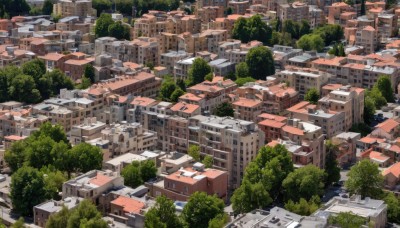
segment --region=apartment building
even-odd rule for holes
[[[194,34],[187,32],[181,34],[177,36],[178,44],[178,49],[190,53],[196,53],[202,51],[207,51],[213,53],[217,53],[219,43],[227,40],[228,34],[227,30],[218,29],[208,29],[198,33]]]
[[[138,154],[132,153],[127,153],[120,155],[107,161],[103,162],[102,168],[105,170],[110,170],[119,174],[120,174],[124,167],[125,167],[135,161],[140,163],[141,162],[148,160],[147,158]]]
[[[244,15],[245,14],[247,9],[250,7],[251,3],[251,1],[245,0],[230,0],[228,3],[228,7],[231,8],[234,14]]]
[[[380,76],[385,75],[390,77],[394,89],[400,82],[399,73],[398,69],[394,61],[390,57],[389,59],[381,54],[373,54],[364,56],[350,55],[347,57],[320,58],[312,62],[312,67],[317,70],[326,72],[332,75],[330,80],[344,85],[349,84],[355,87],[364,88],[372,88]]]
[[[309,20],[310,28],[313,29],[317,28],[317,27],[325,24],[326,18],[323,10],[318,7],[319,6],[313,5],[309,5],[309,14],[308,18]]]
[[[339,149],[336,154],[336,160],[338,161],[338,165],[342,167],[345,165],[351,164],[352,162],[356,161],[357,147],[356,148],[357,141],[361,139],[361,135],[360,133],[350,132],[344,132],[332,137],[331,141],[334,145],[338,146]]]
[[[184,59],[188,58],[190,55],[190,54],[184,51],[169,51],[169,52],[161,54],[160,57],[160,65],[166,67],[168,74],[173,75],[174,75],[174,67],[177,62]]]
[[[340,22],[340,18],[343,13],[349,12],[353,11],[352,7],[344,2],[335,2],[337,3],[332,3],[332,5],[328,7],[328,23],[331,24],[339,24],[343,25]]]
[[[93,118],[85,118],[82,124],[72,126],[72,128],[70,132],[69,139],[72,145],[76,145],[82,142],[84,142],[92,140],[96,138],[101,137],[101,131],[106,128],[106,124],[97,120],[95,117],[91,117]]]
[[[70,210],[76,208],[83,199],[84,198],[76,197],[68,197],[64,199],[59,201],[58,201],[53,200],[47,201],[38,205],[34,206],[33,210],[34,218],[34,224],[37,226],[42,227],[46,227],[46,224],[50,216],[61,211],[63,207],[65,207]]]
[[[384,180],[385,188],[392,190],[395,190],[398,185],[400,181],[400,162],[397,162],[384,170],[382,173]]]
[[[142,17],[136,20],[131,32],[133,38],[146,37],[156,37],[160,33],[164,32],[174,34],[180,34],[185,32],[194,33],[199,33],[201,30],[201,19],[195,15],[186,15],[181,11],[175,14],[171,13],[167,13],[162,11],[155,11],[151,10],[146,14],[142,15]]]
[[[354,195],[349,198],[345,198],[337,196],[332,199],[316,212],[317,213],[320,211],[324,213],[328,213],[334,216],[340,213],[350,212],[361,217],[365,219],[372,222],[374,228],[385,227],[387,220],[387,206],[383,200],[377,200],[366,197],[363,200],[360,195]]]
[[[265,144],[267,144],[273,140],[278,140],[276,139],[282,138],[282,127],[286,125],[287,119],[287,118],[282,116],[265,113],[264,113],[258,116],[258,125],[259,129],[263,131],[265,136]]]
[[[226,37],[231,38],[231,36],[230,36],[235,23],[238,19],[242,17],[244,18],[248,18],[251,16],[249,15],[242,15],[236,14],[232,14],[225,17],[220,18],[216,18],[216,20],[209,23],[208,25],[209,29],[220,30],[227,30],[228,36]]]
[[[187,88],[187,93],[179,97],[179,101],[181,101],[190,104],[194,104],[200,106],[202,113],[206,112],[210,113],[214,111],[215,107],[224,102],[227,101],[227,95],[235,90],[236,85],[231,79],[225,80],[218,80],[222,77],[216,77],[212,82],[206,81],[195,85],[191,87]]]
[[[227,8],[228,0],[198,0],[200,1],[196,1],[196,5],[197,9],[199,9],[203,7],[210,6],[217,6],[222,8],[222,10],[225,10],[226,6]]]
[[[93,170],[72,179],[64,183],[62,188],[62,196],[64,200],[69,197],[79,197],[90,200],[97,205],[99,202],[99,198],[105,193],[113,189],[124,186],[124,182],[123,177],[119,176],[116,172]]]
[[[367,26],[359,30],[357,30],[356,34],[355,45],[362,46],[364,47],[364,51],[367,55],[368,54],[374,53],[378,46],[378,34],[376,30],[376,29],[371,26]]]
[[[215,6],[207,6],[197,9],[196,14],[197,17],[200,18],[201,22],[204,24],[206,24],[210,22],[215,20],[216,18],[220,18],[224,16],[224,12],[223,7]]]
[[[263,102],[259,100],[254,99],[242,98],[238,98],[237,100],[233,101],[232,105],[234,110],[234,116],[236,119],[240,119],[248,121],[256,121],[258,115],[260,115],[263,110]]]
[[[85,18],[88,16],[95,16],[96,14],[96,10],[92,8],[92,1],[84,0],[62,0],[53,5],[53,11],[54,15],[60,15],[61,17],[78,16],[81,18]]]
[[[288,86],[284,83],[275,84],[274,82],[258,81],[254,83],[248,83],[243,86],[238,88],[235,94],[239,97],[258,100],[262,101],[263,104],[262,109],[263,112],[272,113],[276,114],[285,112],[286,109],[294,105],[298,102],[299,94],[294,88]]]
[[[119,124],[112,124],[103,130],[101,132],[101,139],[109,142],[110,147],[108,148],[110,157],[115,157],[123,154],[130,153],[138,154],[147,150],[151,150],[155,149],[157,137],[156,133],[144,129],[140,123],[123,123]]]
[[[347,130],[346,128],[345,113],[341,112],[332,111],[328,109],[318,109],[316,105],[313,105],[308,102],[304,101],[295,105],[288,109],[289,115],[290,118],[294,118],[309,122],[322,128],[322,132],[329,138],[330,138],[338,134]]]
[[[398,16],[394,14],[382,13],[377,16],[377,20],[375,28],[376,28],[378,41],[381,43],[386,43],[388,39],[388,38],[393,37],[395,36],[396,32],[398,29]]]
[[[289,70],[285,70],[278,72],[274,75],[277,78],[282,82],[286,82],[292,87],[299,93],[299,99],[303,99],[307,91],[312,88],[320,88],[324,85],[328,83],[331,76],[329,73],[324,72],[320,72],[313,70],[301,69],[294,69]]]
[[[227,198],[228,182],[228,176],[227,172],[215,169],[204,168],[204,165],[200,163],[195,163],[193,167],[181,168],[176,172],[164,177],[164,180],[154,183],[148,184],[150,190],[149,194],[154,197],[163,195],[175,201],[187,201],[190,196],[197,191],[206,193],[210,195],[214,195],[225,200]]]
[[[228,173],[229,180],[228,184],[230,188],[238,188],[243,177],[243,173],[248,163],[254,159],[259,149],[263,144],[264,138],[263,131],[259,130],[255,123],[247,121],[236,119],[229,117],[203,116],[200,115],[189,118],[189,144],[200,145],[200,153],[202,156],[211,155],[214,159],[213,168],[229,172]]]
[[[161,85],[161,79],[157,77],[153,74],[145,72],[140,72],[133,76],[119,76],[115,78],[103,81],[93,85],[87,90],[90,95],[100,95],[106,93],[112,93],[124,96],[125,95],[132,94],[133,96],[156,97],[159,89]]]
[[[323,87],[322,86],[322,91],[332,90],[328,94],[320,99],[318,103],[322,108],[337,112],[343,112],[345,115],[345,130],[349,130],[353,124],[357,124],[363,122],[364,108],[364,100],[365,90],[361,88],[351,87],[350,85],[344,86],[340,84],[329,84]]]
[[[159,60],[159,46],[158,39],[153,37],[142,37],[135,39],[131,41],[119,41],[114,38],[110,37],[102,37],[95,40],[95,55],[107,53],[113,57],[113,58],[121,60],[123,62],[133,62],[139,64],[146,64],[151,63],[158,66]]]
[[[237,40],[228,40],[225,42],[220,42],[218,49],[218,53],[217,51],[219,57],[227,59],[231,62],[237,64],[243,62],[245,62],[246,56],[248,52],[251,48],[258,47],[263,45],[262,42],[256,41],[252,41],[248,43],[244,44]]]
[[[307,3],[304,3],[296,1],[295,2],[287,4],[279,4],[278,7],[277,12],[277,16],[281,21],[290,20],[296,21],[307,20],[309,19],[309,7]]]
[[[320,168],[324,168],[326,155],[325,146],[324,139],[325,141],[325,136],[322,131],[322,128],[311,123],[307,122],[303,122],[298,119],[288,119],[287,123],[288,124],[282,127],[282,138],[271,142],[268,145],[273,147],[278,144],[284,145],[288,151],[292,153],[292,159],[295,167],[300,167],[312,164]]]

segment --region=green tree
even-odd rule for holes
[[[190,68],[188,73],[190,85],[194,85],[200,83],[204,81],[205,76],[211,72],[211,68],[205,60],[201,58],[196,58],[193,62],[192,66]]]
[[[286,198],[295,201],[299,201],[301,197],[306,200],[310,200],[314,195],[321,196],[323,192],[326,175],[324,171],[313,165],[307,165],[296,170],[288,175],[283,181],[282,185],[284,189]]]
[[[383,199],[387,205],[387,217],[389,222],[396,223],[400,223],[400,199],[393,194],[392,192],[387,192],[389,193],[386,193],[384,198]]]
[[[107,228],[108,226],[106,222],[107,221],[102,220],[102,216],[100,212],[99,212],[94,204],[88,200],[83,200],[76,209],[72,210],[68,219],[68,223],[67,228],[86,227]]]
[[[188,151],[188,155],[192,157],[195,161],[200,161],[200,147],[197,145],[192,144],[191,146],[190,144]]]
[[[224,202],[216,196],[211,196],[204,192],[196,192],[191,195],[189,199],[182,212],[182,216],[188,225],[192,228],[200,228],[207,227],[209,222],[213,219],[219,215],[224,215]]]
[[[376,83],[376,86],[388,103],[389,102],[394,102],[394,92],[392,88],[391,80],[388,76],[384,75],[379,77]]]
[[[360,124],[355,124],[351,127],[350,131],[352,132],[356,132],[361,134],[361,137],[365,137],[366,136],[372,132],[372,130],[367,124],[363,123],[358,123]]]
[[[225,212],[222,216],[221,214],[217,216],[211,220],[210,220],[208,224],[208,228],[221,228],[225,227],[225,225],[229,222],[230,218],[229,217]]]
[[[95,29],[95,33],[97,38],[108,36],[109,32],[108,31],[109,26],[110,26],[115,23],[114,22],[110,14],[104,13],[103,12],[97,20],[96,19]]]
[[[286,33],[290,34],[292,38],[297,39],[301,38],[300,37],[300,24],[291,20],[286,20],[283,22],[282,33]]]
[[[26,15],[28,14],[30,10],[30,6],[28,4],[25,0],[3,0],[2,3],[2,10],[0,10],[0,15],[2,18],[6,18],[8,17],[10,18],[16,16],[22,15]]]
[[[178,102],[179,98],[180,97],[186,93],[182,90],[182,89],[178,87],[178,89],[177,87],[171,95],[169,100],[172,102]]]
[[[376,109],[375,110],[375,105],[374,100],[370,97],[366,96],[364,100],[364,122],[368,124],[372,122],[370,121],[373,119]]]
[[[121,174],[124,179],[125,186],[126,185],[130,187],[135,188],[143,184],[144,182],[142,178],[140,168],[140,163],[137,161],[135,161],[133,162],[122,169]]]
[[[209,155],[206,155],[203,160],[202,162],[205,166],[205,168],[212,168],[213,164],[213,157]]]
[[[51,0],[45,0],[42,8],[42,13],[45,15],[51,15],[53,11],[53,4]]]
[[[41,168],[41,171],[44,175],[45,186],[46,194],[46,198],[58,200],[60,200],[59,192],[62,192],[62,187],[63,183],[67,181],[66,177],[64,175],[61,171]]]
[[[60,211],[56,213],[51,215],[46,223],[46,228],[54,228],[67,227],[68,225],[68,220],[70,216],[71,212],[67,207],[63,206],[61,210]]]
[[[35,103],[39,102],[41,98],[40,93],[36,88],[35,82],[33,78],[27,75],[21,74],[12,79],[9,89],[9,92],[11,99],[22,102],[31,103]]]
[[[216,107],[214,111],[214,115],[221,117],[229,116],[233,117],[234,115],[234,110],[231,103],[227,102],[223,102]]]
[[[236,77],[237,79],[241,78],[245,78],[250,76],[250,72],[248,67],[246,63],[244,62],[242,62],[236,65]]]
[[[95,8],[97,12],[97,16],[98,16],[102,15],[100,14],[106,11],[111,10],[112,4],[110,0],[93,0],[92,3],[94,10]]]
[[[299,202],[295,203],[291,200],[290,200],[286,203],[285,204],[285,209],[286,209],[294,213],[304,216],[308,216],[315,212],[317,210],[318,210],[320,204],[320,200],[319,196],[314,196],[308,201],[303,198],[300,198]]]
[[[235,190],[233,195],[231,199],[233,210],[236,214],[249,212],[255,209],[260,208],[267,206],[273,202],[273,200],[270,195],[268,191],[270,187],[266,188],[261,182],[259,182],[252,184],[247,180],[243,180],[241,186]]]
[[[28,139],[30,141],[29,143],[29,147],[27,147],[25,152],[27,156],[27,161],[30,166],[39,169],[44,166],[51,165],[54,161],[53,148],[56,142],[48,136],[42,136],[33,140],[33,137]]]
[[[154,161],[152,160],[145,160],[147,161],[142,161],[140,164],[140,172],[142,180],[145,182],[151,179],[156,177],[157,171],[156,165]]]
[[[45,182],[42,173],[31,167],[27,167],[25,166],[18,169],[12,176],[11,182],[11,186],[10,197],[12,201],[13,209],[19,213],[23,216],[32,216],[33,212],[32,208],[37,205],[45,201],[46,197]]]
[[[337,145],[333,144],[331,140],[327,140],[325,144],[326,144],[326,152],[325,171],[327,175],[325,183],[326,186],[328,186],[339,181],[340,179],[340,168],[338,167],[337,156],[338,152],[339,154],[339,149]]]
[[[361,195],[361,197],[365,197],[378,198],[382,193],[383,181],[383,177],[380,172],[377,165],[368,160],[362,160],[355,165],[351,168],[348,174],[348,179],[345,183],[346,188],[351,192],[349,193]]]
[[[249,50],[248,54],[246,56],[246,63],[248,66],[250,73],[251,77],[255,79],[265,80],[267,76],[275,74],[274,60],[273,57],[272,52],[267,48],[263,46],[259,46],[261,47],[256,47]]]
[[[6,162],[12,171],[14,172],[16,171],[23,166],[26,160],[27,155],[25,149],[26,149],[28,144],[25,140],[24,140],[13,142],[10,149],[5,152],[5,156],[4,158]]]
[[[122,24],[122,22],[121,21],[117,21],[109,26],[108,28],[108,32],[109,36],[114,37],[117,39],[122,40],[120,39],[130,40],[130,27],[127,25]]]
[[[366,9],[365,0],[361,0],[361,6],[360,13],[361,15],[365,15],[366,13]]]
[[[299,33],[299,37],[300,37],[307,34],[311,33],[311,28],[309,22],[306,20],[302,20],[300,24]]]
[[[73,159],[74,163],[75,171],[80,172],[86,173],[87,172],[96,169],[101,169],[103,158],[103,154],[99,147],[91,145],[87,143],[80,143],[72,148],[71,151],[71,155]]]
[[[269,44],[272,34],[272,30],[266,23],[262,21],[262,19],[260,15],[256,15],[246,19],[242,17],[237,20],[234,25],[232,32],[232,37],[240,40],[244,43],[246,43],[253,40],[257,40],[262,42],[265,44]]]
[[[163,228],[161,227],[170,228],[180,228],[184,227],[182,222],[175,212],[176,210],[173,201],[164,196],[160,196],[156,198],[156,203],[145,215],[145,222],[144,227],[147,228]]]
[[[343,44],[344,43],[340,43],[338,46],[338,56],[345,57],[346,56],[345,52],[345,48]]]
[[[33,133],[30,137],[31,138],[32,137],[34,141],[42,136],[45,137],[49,137],[55,141],[57,143],[62,141],[63,142],[69,144],[69,142],[65,133],[62,126],[57,124],[56,125],[52,125],[50,122],[46,122],[40,126],[39,130],[34,132]]]
[[[173,93],[176,89],[176,86],[173,80],[169,78],[166,78],[163,82],[160,89],[159,94],[159,98],[164,101],[170,101],[170,99]]]
[[[23,74],[33,77],[34,81],[37,82],[40,77],[44,74],[46,73],[46,69],[44,61],[40,59],[35,59],[24,63],[22,66],[22,70]]]
[[[264,147],[260,149],[257,156],[253,161],[249,163],[245,170],[245,172],[241,186],[236,189],[231,199],[233,209],[236,214],[249,212],[255,209],[265,207],[275,200],[279,200],[282,189],[282,182],[294,169],[291,155],[283,145],[278,145],[272,148],[270,147]]]
[[[211,82],[213,79],[213,73],[211,72],[205,76],[204,80],[209,81]]]
[[[25,228],[26,226],[25,227],[25,222],[23,217],[21,217],[13,224],[12,224],[11,228]]]
[[[317,104],[320,96],[319,97],[319,92],[316,88],[313,88],[309,89],[306,93],[304,97],[304,100],[310,102],[312,104]]]
[[[366,95],[366,97],[370,97],[374,102],[374,104],[376,109],[379,109],[387,104],[387,100],[386,99],[382,94],[378,87],[376,86],[374,86],[371,90],[367,90]]]
[[[176,83],[176,87],[177,86],[183,90],[185,93],[186,91],[186,85],[184,80],[182,79],[177,79]]]
[[[90,79],[91,83],[94,83],[95,81],[95,70],[93,66],[94,65],[88,64],[86,64],[84,70],[84,75],[85,77]]]
[[[358,228],[366,224],[366,220],[363,218],[350,212],[340,212],[339,214],[335,216],[335,215],[330,216],[328,220],[328,223],[334,225],[344,228]]]
[[[250,82],[255,82],[256,80],[251,77],[247,77],[243,78],[238,78],[235,82],[238,86],[242,86],[247,83]]]
[[[41,77],[48,77],[50,80],[51,82],[49,90],[50,88],[51,94],[52,96],[57,95],[60,93],[60,89],[65,89],[63,88],[70,90],[74,88],[74,84],[70,78],[64,74],[61,70],[57,69],[56,69],[49,72],[48,72],[44,75]]]
[[[321,52],[325,46],[324,41],[322,37],[316,34],[309,34],[302,36],[297,42],[297,47],[302,49],[306,51],[313,50],[318,51],[316,52]]]
[[[325,46],[327,46],[334,42],[340,42],[344,35],[343,28],[339,25],[330,24],[326,24],[326,25],[319,27],[314,30],[312,34],[321,37],[323,41],[324,39]]]
[[[89,88],[92,84],[90,78],[88,78],[85,76],[84,75],[81,79],[81,83],[77,85],[77,89],[85,89]]]

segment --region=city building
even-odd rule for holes
[[[175,201],[187,201],[190,196],[197,191],[204,192],[210,195],[214,195],[225,200],[227,199],[228,183],[228,176],[227,172],[215,169],[204,168],[204,164],[196,163],[190,168],[182,168],[172,174],[165,176],[163,180],[156,182],[147,184],[150,191],[150,195],[154,197],[163,195]]]
[[[76,197],[68,197],[64,199],[59,201],[52,200],[48,201],[47,201],[38,205],[33,207],[34,223],[35,225],[41,227],[46,227],[46,224],[50,216],[62,210],[63,206],[70,210],[73,209],[79,205],[79,204],[83,199],[84,198]]]

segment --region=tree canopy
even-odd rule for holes
[[[215,107],[214,114],[215,115],[221,117],[229,116],[233,117],[234,115],[234,110],[232,104],[228,102],[224,102]]]
[[[236,75],[237,80],[238,79],[241,78],[245,78],[250,76],[250,73],[249,68],[245,62],[242,62],[238,64],[237,63],[235,71]]]
[[[353,194],[357,194],[364,198],[365,197],[377,198],[381,196],[382,192],[383,182],[383,177],[380,172],[377,165],[368,160],[360,160],[356,165],[352,166],[348,174],[348,179],[345,183],[346,188]]]
[[[197,145],[192,144],[192,145],[189,146],[188,151],[188,155],[192,157],[196,162],[200,161],[200,147]]]
[[[312,104],[317,104],[320,96],[319,97],[319,92],[316,88],[313,88],[309,89],[306,93],[304,97],[304,100],[310,102]]]
[[[320,200],[319,196],[314,196],[308,201],[303,198],[300,198],[299,202],[296,203],[291,200],[290,200],[286,203],[285,204],[285,209],[286,209],[294,213],[305,216],[311,215],[313,213],[318,209],[320,204]]]
[[[29,103],[36,103],[58,94],[60,89],[64,88],[69,89],[73,89],[74,87],[72,80],[59,70],[57,69],[50,72],[46,72],[46,68],[43,61],[39,59],[34,59],[23,64],[21,68],[11,65],[0,69],[0,102],[12,100]]]
[[[325,46],[324,41],[320,35],[314,34],[309,34],[302,36],[297,42],[297,47],[302,49],[306,51],[315,50],[313,51],[321,52]]]
[[[216,196],[211,196],[204,192],[196,192],[191,195],[188,201],[183,210],[182,216],[190,228],[200,228],[207,227],[209,222],[216,217],[224,214],[224,202]]]
[[[239,86],[242,86],[249,82],[255,82],[256,80],[251,77],[247,77],[243,78],[240,78],[236,79],[235,83]]]
[[[324,171],[313,165],[309,165],[302,167],[295,170],[291,173],[283,180],[282,185],[284,189],[285,198],[290,199],[294,201],[299,201],[301,197],[306,200],[310,200],[314,195],[318,196],[322,196],[324,190],[324,186],[326,175]]]
[[[252,77],[257,80],[265,80],[267,75],[268,76],[275,74],[274,60],[273,57],[271,50],[263,46],[252,48],[251,48],[246,56],[246,63],[249,69],[250,75]]]
[[[242,17],[240,17],[235,23],[232,32],[232,36],[234,39],[238,39],[242,41],[244,43],[255,40],[262,42],[266,45],[269,44],[272,34],[272,30],[266,23],[262,21],[262,19],[260,15],[255,15],[247,19]]]
[[[156,198],[156,203],[145,215],[145,228],[157,228],[161,227],[170,228],[180,228],[184,227],[182,221],[175,213],[176,210],[173,201],[164,196],[160,196]]]
[[[53,4],[51,0],[45,0],[42,8],[42,13],[45,15],[51,15],[53,11]]]
[[[327,175],[325,183],[327,186],[337,182],[340,180],[340,168],[338,167],[337,156],[338,152],[339,154],[339,149],[338,145],[333,144],[331,140],[327,140],[325,144],[326,144],[326,150],[325,167],[325,171]]]
[[[242,213],[249,212],[255,209],[267,206],[275,200],[281,199],[282,186],[282,182],[294,169],[291,156],[287,150],[283,145],[278,145],[272,148],[270,147],[264,147],[260,149],[256,158],[247,165],[245,171],[241,186],[235,190],[231,200],[233,209],[235,213]]]
[[[384,98],[385,98],[387,102],[394,102],[394,92],[392,87],[391,80],[388,76],[384,75],[379,77],[376,83],[376,86],[381,93]]]
[[[119,40],[123,39],[130,40],[130,25],[126,24],[124,24],[120,21],[114,22],[114,21],[111,16],[111,14],[104,13],[103,12],[97,20],[96,19],[95,29],[95,33],[97,38],[108,36],[114,37]]]
[[[194,85],[203,82],[206,75],[210,73],[211,73],[211,68],[205,60],[201,58],[196,58],[193,62],[192,66],[189,69],[188,75],[189,77],[189,85]]]
[[[344,228],[358,228],[366,224],[367,221],[363,218],[350,212],[340,212],[339,214],[335,216],[335,215],[329,217],[328,222],[330,224],[338,226]]]
[[[125,185],[135,188],[141,185],[145,182],[151,179],[156,177],[157,169],[154,162],[149,160],[150,161],[137,162],[139,161],[134,161],[130,164],[125,167],[124,168],[121,172],[121,174],[124,178]]]
[[[88,200],[84,200],[79,203],[78,207],[70,210],[65,207],[60,211],[50,216],[46,224],[46,228],[54,228],[65,227],[67,228],[84,227],[108,228],[107,222],[103,220],[101,214],[93,203]]]
[[[22,167],[17,170],[12,176],[11,182],[11,186],[10,197],[12,201],[13,209],[19,213],[24,216],[32,216],[33,212],[32,208],[46,200],[45,180],[41,172],[31,167]]]

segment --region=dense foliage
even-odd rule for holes
[[[250,41],[257,40],[262,42],[266,45],[269,44],[270,40],[272,36],[272,30],[266,23],[262,21],[262,19],[260,15],[256,15],[247,19],[242,17],[237,20],[234,25],[232,32],[232,36],[234,39],[238,39],[244,43],[246,43]]]
[[[95,33],[97,38],[108,36],[114,37],[120,40],[122,39],[129,40],[130,40],[130,25],[128,24],[123,23],[120,21],[115,22],[112,18],[111,15],[112,14],[102,13],[98,19],[96,20],[95,29]]]
[[[93,203],[87,200],[83,200],[78,206],[78,207],[70,210],[65,207],[60,211],[50,216],[50,217],[46,224],[46,228],[57,228],[62,227],[69,228],[83,227],[104,228],[108,228],[107,222],[103,220],[101,214]]]
[[[266,80],[266,76],[269,76],[275,74],[275,69],[273,55],[271,50],[263,46],[259,46],[261,47],[256,47],[249,50],[248,54],[246,56],[246,63],[248,67],[249,71],[251,77],[257,80]]]
[[[70,78],[57,69],[50,72],[46,72],[46,68],[44,62],[39,59],[34,59],[23,64],[21,68],[14,66],[7,66],[1,69],[0,70],[0,102],[12,100],[29,103],[36,103],[55,95],[57,95],[62,88],[73,89],[74,85]]]
[[[142,162],[134,161],[128,165],[121,171],[121,175],[124,177],[124,181],[125,185],[135,188],[143,184],[147,181],[151,179],[156,177],[157,169],[155,164],[153,160],[147,160]]]

